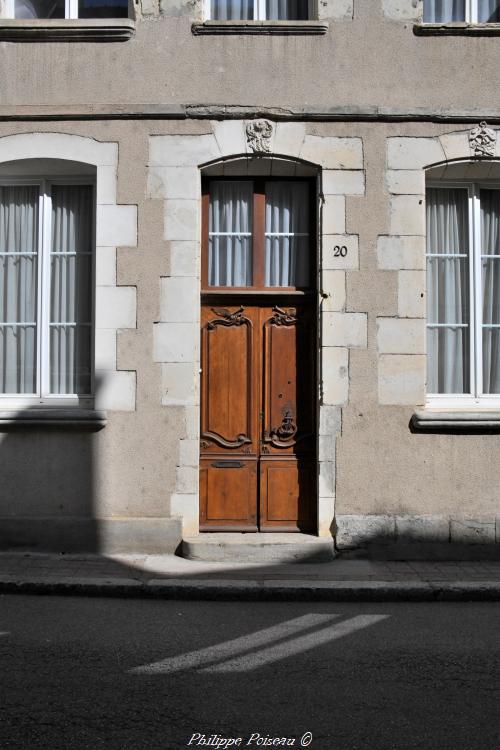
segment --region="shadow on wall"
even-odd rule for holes
[[[101,555],[112,554],[145,554],[174,552],[181,543],[181,519],[147,517],[147,507],[143,517],[106,516],[102,505],[106,479],[105,448],[109,446],[113,425],[106,426],[106,413],[94,409],[59,407],[32,407],[16,411],[0,410],[0,549],[33,552],[80,553]],[[95,393],[104,385],[101,379],[95,383]]]
[[[63,410],[50,414],[45,409],[29,408],[11,415],[3,411],[0,429],[0,469],[2,480],[0,490],[0,548],[22,548],[40,551],[80,551],[97,552],[99,548],[99,536],[94,511],[94,458],[98,436],[95,431],[99,426],[87,416],[87,423],[71,423],[69,413],[63,414]]]
[[[395,561],[424,560],[449,561],[500,560],[500,542],[496,537],[496,521],[464,518],[451,518],[436,516],[339,516],[337,520],[337,530],[336,534],[337,556],[346,559],[390,560]]]
[[[99,451],[100,431],[106,423],[105,413],[91,410],[57,407],[32,407],[14,411],[0,411],[0,549],[24,549],[33,551],[76,552],[82,551],[96,553],[100,550],[99,526],[95,511],[96,505],[95,469]]]

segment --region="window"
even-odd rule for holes
[[[128,0],[6,0],[7,4],[6,11],[6,17],[11,18],[28,20],[35,19],[75,19],[80,18],[84,19],[95,18],[128,18]]]
[[[496,23],[500,22],[500,0],[424,0],[424,14],[423,19],[424,23],[444,23],[457,22],[480,23]]]
[[[22,396],[23,403],[78,402],[78,396],[89,396],[92,391],[93,294],[94,216],[94,189],[92,184],[74,180],[19,180],[0,183],[0,398]]]
[[[311,18],[310,7],[310,0],[210,0],[210,19],[223,21],[230,20],[306,20]]]
[[[438,400],[440,403],[498,405],[500,393],[500,185],[473,183],[458,183],[428,188],[426,205],[427,231],[427,342],[428,361],[427,388],[430,402]]]
[[[306,288],[310,286],[311,272],[311,246],[313,235],[311,230],[310,183],[306,180],[290,180],[213,179],[204,188],[204,252],[203,287],[208,288]]]

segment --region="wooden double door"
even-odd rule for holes
[[[267,300],[259,303],[251,298],[247,301],[209,302],[202,305],[201,329],[200,528],[204,531],[314,531],[316,526],[316,397],[315,393],[316,317],[314,306],[304,300],[272,303]]]

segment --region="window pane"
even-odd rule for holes
[[[90,387],[91,335],[92,331],[90,326],[60,326],[56,324],[51,326],[50,333],[50,387],[52,393],[67,394],[90,394]]]
[[[447,258],[442,260],[434,257],[427,259],[427,323],[432,324],[469,324],[469,296],[468,292],[469,270],[469,263],[468,259]]]
[[[209,235],[208,279],[209,286],[234,286],[243,287],[252,285],[252,217],[253,183],[246,181],[213,181],[210,186]]]
[[[500,353],[499,344],[500,329],[487,327],[500,325],[500,190],[480,190],[481,212],[482,298],[483,330],[482,334],[483,344],[483,393],[500,393]]]
[[[423,21],[429,23],[442,23],[457,21],[465,21],[465,0],[424,0],[424,12]]]
[[[255,18],[254,13],[254,0],[211,0],[211,19],[216,20],[252,20]]]
[[[78,9],[79,18],[127,18],[129,14],[128,7],[128,0],[79,0]]]
[[[448,393],[452,394],[465,393],[470,393],[469,336],[469,327],[465,328],[428,328],[427,333],[427,393]]]
[[[481,247],[483,318],[483,324],[500,324],[500,191],[494,190],[480,190],[481,212]]]
[[[37,186],[0,186],[0,288],[2,292],[0,308],[0,393],[32,393],[36,392],[37,259],[38,243],[38,210],[39,192]]]
[[[309,0],[266,0],[266,18],[270,20],[307,20],[309,17]]]
[[[462,189],[429,188],[426,193],[427,259],[428,382],[427,387],[429,393],[470,393],[469,367],[469,245],[468,222],[468,192]]]
[[[500,4],[499,0],[478,0],[478,21],[482,23],[489,22],[500,22]]]
[[[483,394],[496,394],[500,393],[500,328],[483,328]]]
[[[91,358],[90,353],[92,310],[93,191],[91,186],[64,186],[54,185],[52,189],[52,223],[50,325],[50,385],[52,393],[65,394],[89,394],[91,387]]]
[[[308,286],[310,282],[309,207],[309,191],[307,183],[287,181],[266,182],[265,257],[265,286]]]
[[[14,17],[17,19],[45,19],[52,18],[56,19],[65,17],[65,4],[64,0],[15,0],[14,11]]]

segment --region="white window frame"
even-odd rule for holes
[[[67,176],[69,177],[17,178],[0,178],[0,186],[37,186],[39,191],[38,239],[37,258],[37,304],[36,393],[30,394],[0,393],[0,408],[24,408],[28,406],[91,407],[94,401],[95,316],[96,260],[95,246],[96,230],[96,181],[91,177]],[[93,189],[92,236],[92,245],[89,254],[91,258],[91,319],[89,324],[91,329],[90,350],[90,364],[91,381],[89,394],[56,394],[50,392],[50,311],[51,277],[52,202],[51,189],[53,185],[90,185]]]
[[[79,19],[79,4],[78,0],[65,0],[65,10],[64,19]],[[4,0],[4,8],[5,18],[11,19],[15,19],[15,0]],[[35,20],[46,20],[52,20],[41,17]]]
[[[480,23],[478,19],[478,0],[465,0],[465,17],[463,21],[455,22],[450,21],[445,23],[466,23],[475,24]],[[496,22],[490,22],[493,23],[498,23]]]
[[[254,18],[245,22],[250,23],[253,21],[265,21],[274,22],[266,17],[266,0],[253,0],[254,4]],[[308,16],[307,20],[314,20],[316,16],[314,9],[315,9],[315,0],[308,0]],[[204,0],[204,18],[207,20],[211,20],[211,4],[212,0]],[[227,22],[222,20],[215,19],[216,21],[222,24]],[[233,23],[236,21],[227,21],[229,23]],[[280,23],[280,21],[273,21],[276,23]],[[284,24],[287,19],[283,19]]]
[[[469,264],[469,356],[471,393],[465,394],[427,394],[426,400],[429,407],[456,409],[471,408],[500,409],[500,394],[482,394],[483,373],[482,331],[485,326],[482,321],[482,273],[480,189],[500,190],[500,182],[472,181],[428,181],[425,188],[449,189],[462,189],[468,191]],[[434,325],[426,321],[426,331]],[[429,255],[426,250],[426,262]]]
[[[65,0],[65,12],[64,19],[78,19],[78,0]],[[15,0],[5,0],[5,14],[7,18],[15,19]],[[38,20],[44,20],[43,18]]]

